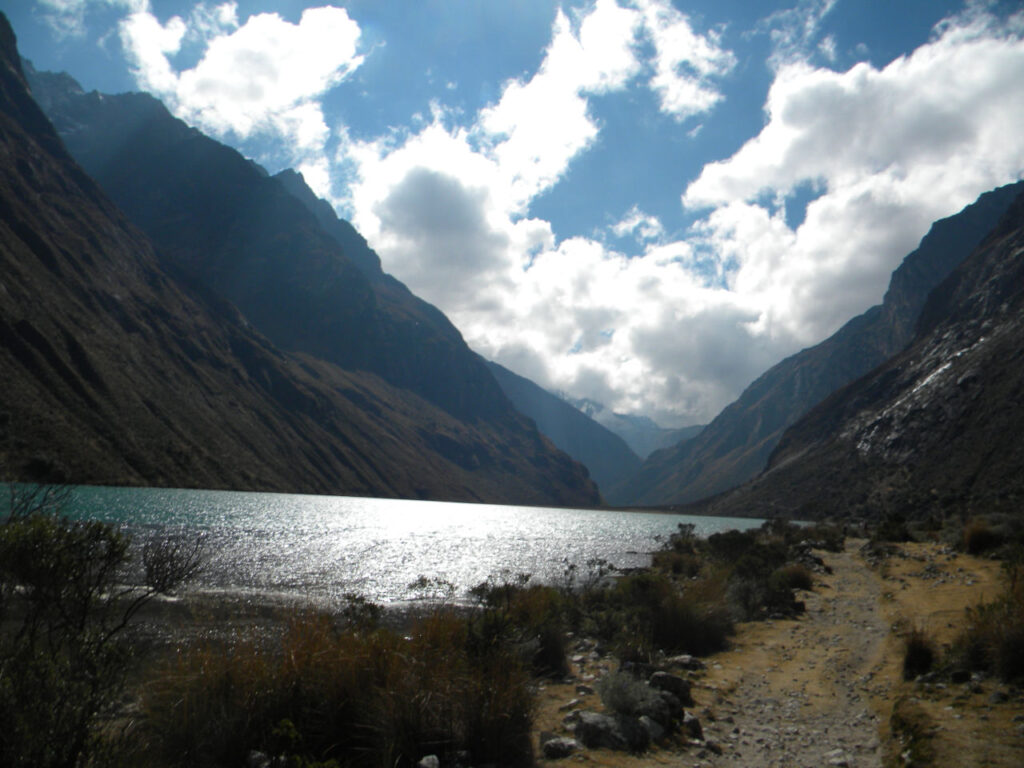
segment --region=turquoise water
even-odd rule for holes
[[[331,603],[352,591],[382,603],[396,603],[424,596],[409,585],[421,576],[453,583],[457,597],[492,575],[528,573],[540,581],[558,581],[568,561],[585,570],[585,561],[600,557],[621,568],[648,564],[650,553],[682,523],[693,523],[700,536],[731,528],[744,529],[760,525],[759,520],[622,512],[301,495],[160,489],[75,487],[66,512],[71,516],[99,519],[124,525],[138,545],[149,537],[169,533],[204,536],[206,564],[195,586],[205,590],[221,590]]]

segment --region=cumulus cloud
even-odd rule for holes
[[[634,208],[611,231],[647,244],[646,252],[632,257],[610,251],[595,239],[573,238],[557,243],[549,223],[526,215],[529,202],[558,183],[576,157],[588,149],[601,131],[590,110],[591,97],[640,85],[656,92],[664,112],[682,118],[710,110],[720,97],[711,82],[731,67],[733,59],[711,32],[702,36],[666,2],[647,0],[626,5],[600,0],[574,17],[558,12],[543,61],[533,75],[507,82],[498,101],[482,110],[470,126],[448,128],[444,109],[436,105],[431,120],[420,131],[401,138],[344,142],[340,158],[357,173],[347,203],[356,224],[380,253],[387,268],[451,316],[473,348],[547,387],[597,399],[624,410],[659,408],[680,388],[678,377],[653,368],[667,357],[653,344],[635,350],[633,331],[660,323],[657,308],[669,301],[684,315],[701,310],[708,299],[704,276],[693,277],[686,269],[696,258],[686,243],[662,244],[663,228],[658,219]],[[724,405],[721,395],[709,389],[689,397],[695,410],[704,414]],[[643,42],[651,43],[655,56],[648,61],[640,53]]]
[[[606,230],[633,250],[620,253],[595,236],[557,239],[550,222],[531,216],[530,204],[559,183],[575,161],[601,140],[602,125],[592,110],[594,99],[641,88],[653,93],[662,116],[691,138],[701,128],[684,122],[710,113],[721,100],[720,79],[729,77],[737,62],[716,30],[702,30],[665,0],[597,0],[581,10],[557,13],[542,62],[535,72],[504,83],[498,98],[474,116],[456,115],[439,102],[412,128],[370,140],[353,140],[343,128],[325,125],[318,98],[360,64],[358,25],[341,9],[308,10],[297,25],[265,13],[240,21],[232,4],[208,5],[204,13],[161,23],[143,7],[126,20],[121,33],[143,83],[203,129],[240,135],[273,131],[301,149],[298,165],[318,193],[346,186],[345,206],[390,271],[449,315],[474,349],[549,388],[678,425],[709,420],[770,364],[827,334],[881,297],[890,272],[937,218],[952,214],[984,191],[1024,175],[1024,41],[1024,16],[997,23],[980,4],[940,24],[927,44],[881,68],[863,63],[841,72],[811,63],[833,61],[836,41],[820,34],[835,0],[806,0],[760,25],[773,42],[772,82],[759,131],[734,154],[705,166],[696,179],[679,179],[680,199],[694,225],[669,237],[659,219],[634,206]],[[180,51],[199,40],[205,52],[193,68],[179,72]],[[341,149],[329,159],[322,152],[329,131]],[[787,206],[807,205],[801,215],[787,216]]]
[[[986,190],[1024,174],[1024,145],[1014,128],[1024,117],[1024,46],[1018,36],[997,33],[990,20],[975,16],[966,24],[944,24],[934,40],[879,70],[864,62],[842,73],[797,62],[780,67],[767,99],[765,128],[729,159],[707,165],[682,196],[685,206],[714,209],[703,221],[700,234],[711,249],[734,258],[739,267],[729,276],[732,290],[769,297],[771,323],[804,342],[815,341],[880,297],[892,268],[914,246],[931,221],[954,212]],[[808,205],[803,223],[795,230],[787,228],[779,211],[758,201],[783,199],[808,181],[823,190],[821,196]]]
[[[232,135],[244,139],[261,132],[284,138],[297,160],[322,150],[329,133],[318,98],[360,66],[362,59],[358,52],[360,29],[343,8],[327,7],[306,9],[296,25],[271,12],[253,15],[239,26],[236,2],[212,6],[200,3],[187,20],[177,16],[162,24],[147,8],[130,14],[120,25],[121,39],[141,86],[164,99],[177,115],[216,135]],[[206,46],[201,59],[191,68],[178,72],[169,58],[178,52],[187,36],[199,40]]]
[[[799,0],[794,8],[778,11],[761,20],[755,31],[768,34],[772,42],[773,51],[769,59],[769,64],[776,68],[795,61],[805,60],[817,45],[820,52],[830,60],[834,55],[834,40],[828,37],[816,43],[822,22],[835,6],[838,0]]]
[[[686,16],[667,3],[650,0],[643,0],[638,4],[644,16],[646,31],[655,49],[654,74],[650,80],[650,87],[658,94],[662,110],[680,120],[707,111],[719,101],[721,94],[712,84],[714,78],[724,75],[735,66],[736,59],[732,52],[721,47],[719,37],[714,31],[702,35],[695,32]]]
[[[647,214],[640,210],[638,206],[634,205],[623,219],[613,225],[610,230],[618,237],[632,236],[640,242],[654,241],[660,239],[664,234],[664,229],[657,217]]]

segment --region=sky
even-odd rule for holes
[[[1019,2],[923,0],[515,0],[356,0],[321,4],[298,0],[0,0],[26,57],[39,69],[70,72],[88,91],[150,91],[180,118],[276,172],[292,166],[370,241],[388,271],[447,314],[474,350],[549,389],[677,426],[708,422],[771,364],[828,336],[850,318],[881,301],[891,272],[937,219],[954,214],[985,191],[1024,177],[1024,13]]]

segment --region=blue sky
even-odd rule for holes
[[[1024,17],[1018,3],[929,0],[676,1],[663,0],[354,2],[141,0],[1,0],[25,55],[40,69],[67,70],[89,90],[149,90],[180,117],[274,170],[293,166],[371,241],[388,270],[449,315],[474,349],[547,387],[676,426],[707,421],[767,367],[829,334],[853,315],[880,301],[891,271],[937,219],[954,213],[985,191],[1024,176]]]

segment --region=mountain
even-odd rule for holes
[[[348,371],[305,354],[283,352],[253,328],[234,306],[168,271],[149,241],[74,161],[28,90],[9,23],[0,13],[0,376],[0,476],[5,480],[61,480],[82,483],[247,489],[583,506],[600,500],[584,469],[549,444],[524,418],[512,413],[503,427],[492,421],[469,424],[413,392],[395,387],[373,373]]]
[[[548,437],[556,446],[587,467],[591,476],[601,489],[611,487],[633,473],[640,465],[640,460],[622,439],[562,399],[548,392],[531,381],[514,373],[494,362],[487,362],[488,367],[506,395],[520,412],[533,420],[544,435]]]
[[[912,342],[906,349],[862,378],[832,394],[786,431],[762,475],[739,489],[703,503],[701,511],[725,514],[780,515],[813,518],[848,515],[874,517],[889,513],[907,517],[1001,511],[1019,513],[1024,497],[1024,352],[1024,195],[1018,197],[997,227],[959,267],[931,293],[921,311]]]
[[[395,386],[409,389],[461,419],[507,421],[514,411],[486,368],[441,311],[414,296],[403,284],[381,272],[379,259],[349,224],[338,220],[326,203],[317,200],[297,174],[287,173],[272,177],[252,162],[173,117],[159,101],[141,92],[112,95],[85,92],[70,76],[27,70],[31,88],[74,158],[153,241],[163,262],[201,290],[209,291],[237,306],[249,321],[279,347],[324,359],[345,369],[374,372]]]
[[[978,200],[954,216],[935,222],[920,244],[894,272],[882,303],[851,320],[831,337],[780,362],[756,380],[693,440],[652,454],[632,478],[616,488],[605,489],[604,496],[612,503],[653,505],[685,503],[721,493],[755,476],[763,469],[786,428],[832,392],[867,373],[904,348],[911,338],[916,321],[930,291],[949,275],[993,227],[1024,188],[1024,181],[983,194]]]
[[[675,429],[661,427],[649,417],[615,413],[600,403],[588,398],[573,399],[565,398],[575,407],[610,431],[620,436],[641,459],[645,459],[656,450],[672,446],[693,438],[703,429],[704,425],[696,425]]]

